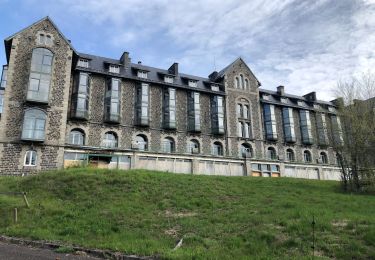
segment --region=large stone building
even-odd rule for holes
[[[261,89],[259,81],[243,60],[239,58],[219,72],[213,72],[206,78],[184,74],[179,71],[177,62],[167,69],[160,69],[132,62],[127,51],[118,59],[114,59],[79,53],[57,28],[50,18],[46,17],[6,39],[5,44],[7,63],[3,68],[0,95],[1,99],[0,142],[0,174],[25,174],[82,164],[88,164],[94,167],[117,168],[125,169],[134,168],[154,169],[182,173],[228,175],[269,176],[282,176],[323,179],[338,179],[340,174],[336,164],[335,154],[332,146],[342,141],[340,122],[335,113],[335,103],[316,100],[315,92],[300,96],[286,94],[282,85],[275,91]]]

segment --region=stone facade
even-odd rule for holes
[[[26,174],[73,165],[70,161],[80,161],[101,167],[140,168],[152,168],[178,172],[229,175],[290,176],[298,172],[295,177],[315,176],[315,169],[318,169],[318,178],[337,179],[337,169],[332,145],[323,147],[316,144],[306,145],[302,144],[301,135],[299,109],[310,110],[313,139],[317,141],[317,135],[314,104],[325,108],[326,115],[334,114],[334,103],[326,102],[260,89],[260,83],[241,57],[221,71],[212,73],[207,79],[178,73],[178,64],[173,64],[167,71],[132,63],[127,52],[118,60],[109,59],[76,52],[52,21],[47,17],[10,37],[5,42],[8,61],[7,83],[4,95],[4,107],[0,122],[0,174]],[[32,53],[35,48],[43,48],[53,52],[53,59],[48,98],[48,103],[32,102],[26,98],[30,84]],[[25,127],[25,111],[31,108],[37,109],[46,113],[43,140],[25,140],[21,137]],[[119,110],[119,118],[113,122],[105,121],[107,110],[106,101],[110,78],[120,79]],[[78,86],[80,73],[88,74],[87,106],[84,111],[87,117],[79,118],[73,112],[76,107],[73,97]],[[277,140],[266,140],[263,105],[267,103],[274,104],[275,110]],[[176,129],[165,128],[163,115],[166,111],[165,91],[171,88],[175,90],[175,109]],[[286,106],[292,106],[296,139],[296,143],[286,143],[284,135],[282,109]],[[141,84],[148,84],[147,103],[148,125],[140,126],[137,122]],[[190,108],[189,97],[193,93],[199,93],[198,116],[194,113],[194,119],[199,117],[200,131],[192,131],[189,127]],[[214,98],[221,98],[223,102],[223,131],[219,134],[213,131],[214,105]],[[291,104],[281,104],[279,98],[288,98],[293,101],[300,100],[305,102],[306,108]],[[113,133],[117,140],[115,147],[107,147],[105,138],[106,133]],[[171,153],[165,152],[163,144],[166,137],[174,141],[174,149]],[[137,136],[142,136],[146,141],[145,151],[139,151],[136,141]],[[287,148],[293,149],[296,161],[290,162],[285,160]],[[248,118],[239,118],[237,109],[239,104],[248,111]],[[76,143],[70,134],[77,131],[82,134],[82,143]],[[278,158],[268,159],[267,151],[270,146],[274,148]],[[317,161],[322,151],[328,155],[328,163],[323,164]],[[312,161],[308,163],[304,162],[303,152],[307,150],[312,153]],[[249,125],[249,133],[245,134],[239,129],[241,121]],[[243,145],[250,148],[251,154],[243,156]],[[39,35],[48,36],[49,42],[41,43]],[[191,142],[198,142],[198,149],[190,150]],[[34,160],[30,162],[28,151],[35,151]],[[118,67],[118,72],[110,72],[110,66]],[[164,77],[173,77],[172,82],[164,81]],[[329,134],[331,126],[328,119],[327,126]],[[139,77],[139,71],[148,77]],[[264,96],[270,96],[271,100],[265,100]],[[219,143],[220,149],[215,151]]]

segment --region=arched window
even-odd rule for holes
[[[70,132],[69,139],[69,143],[75,145],[84,145],[85,141],[85,135],[83,131],[84,130],[78,129],[74,129]]]
[[[28,150],[30,151],[27,151],[25,155],[24,166],[36,166],[37,158],[37,152],[33,150]]]
[[[138,148],[138,150],[143,151],[148,150],[148,144],[147,137],[144,135],[137,135],[135,138],[135,142]]]
[[[238,77],[236,77],[235,80],[235,86],[236,88],[240,88],[240,82]]]
[[[325,152],[321,152],[320,155],[320,160],[322,164],[328,164],[328,157],[326,153]]]
[[[188,146],[188,151],[186,152],[194,154],[196,153],[200,153],[200,146],[198,141],[194,139],[193,139],[189,141]]]
[[[287,149],[286,151],[286,155],[287,161],[293,162],[294,160],[295,162],[295,158],[294,151],[291,149]]]
[[[245,79],[245,89],[249,89],[249,83],[248,79]]]
[[[307,150],[305,150],[304,153],[304,162],[309,163],[313,162],[312,161],[311,153]]]
[[[252,157],[252,150],[250,144],[244,143],[242,144],[241,145],[240,150],[240,154],[242,158],[248,158]]]
[[[221,143],[219,142],[214,142],[212,148],[212,154],[216,156],[223,156],[223,147]]]
[[[27,100],[37,101],[42,102],[48,102],[48,98],[51,78],[52,68],[53,54],[50,50],[43,48],[37,48],[33,50],[31,64],[29,82],[28,90],[27,95]]]
[[[30,109],[25,111],[24,117],[22,133],[22,139],[25,140],[32,140],[43,141],[45,138],[45,131],[46,113],[41,110],[37,109]]]
[[[277,156],[276,151],[274,147],[269,147],[267,150],[267,158],[272,160],[276,160],[277,158]]]
[[[241,82],[241,89],[244,89],[245,84],[244,81],[244,77],[241,73],[240,77],[241,81],[240,84]]]
[[[108,132],[104,134],[106,135],[105,136],[103,142],[103,146],[109,148],[114,148],[118,146],[118,144],[117,135],[113,132]]]
[[[167,137],[163,139],[162,144],[162,151],[166,153],[170,153],[175,152],[175,143],[173,139],[174,138],[168,137]]]

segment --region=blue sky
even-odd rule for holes
[[[336,86],[338,80],[344,80],[352,76],[375,70],[375,0],[253,0],[249,1],[237,0],[176,1],[158,0],[150,1],[128,0],[62,0],[48,1],[26,0],[0,0],[0,35],[3,39],[47,15],[51,17],[60,29],[78,51],[113,58],[119,58],[123,51],[129,51],[134,62],[141,61],[147,65],[163,68],[167,68],[174,62],[179,62],[181,72],[206,77],[214,70],[220,70],[241,55],[266,89],[274,89],[279,85],[284,85],[287,92],[300,95],[316,90],[319,99],[329,100],[334,98],[333,90]],[[0,51],[0,61],[5,64],[4,51]]]

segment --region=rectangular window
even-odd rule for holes
[[[250,136],[250,124],[248,123],[244,123],[244,129],[243,134],[244,136],[242,137],[246,138],[249,138]]]
[[[318,113],[320,112],[316,113],[316,122],[318,137],[318,141],[319,145],[328,145],[328,133],[327,128],[326,115],[323,113]]]
[[[200,132],[201,130],[200,117],[200,96],[198,92],[190,92],[188,96],[188,130],[191,131]]]
[[[243,113],[242,117],[246,119],[249,119],[249,106],[248,105],[244,105],[243,108],[243,112],[241,113]]]
[[[173,83],[174,81],[174,77],[166,75],[164,77],[164,82],[169,83]]]
[[[79,59],[78,64],[79,67],[85,68],[89,68],[89,61],[86,59]]]
[[[219,86],[215,85],[211,85],[211,90],[214,91],[219,91],[219,89],[220,91]]]
[[[4,65],[6,66],[3,66],[2,74],[1,79],[1,83],[0,87],[5,89],[6,87],[7,80],[7,76],[8,66]]]
[[[211,112],[212,128],[212,132],[215,134],[224,134],[224,116],[223,97],[221,96],[213,96],[211,100]]]
[[[110,79],[107,85],[105,96],[105,109],[104,114],[105,120],[106,122],[119,123],[120,121],[120,92],[121,80],[116,78],[111,78],[113,79]]]
[[[240,118],[242,115],[242,109],[243,111],[242,106],[241,104],[237,104],[236,109],[236,113],[238,118]]]
[[[276,121],[275,110],[275,106],[270,104],[265,104],[263,105],[264,115],[264,119],[266,134],[266,139],[274,141],[277,140],[277,134]]]
[[[188,80],[188,86],[191,87],[197,87],[197,81],[195,80]]]
[[[147,72],[145,71],[138,70],[137,73],[137,77],[147,79]]]
[[[136,124],[139,125],[144,126],[148,126],[149,124],[149,85],[145,83],[141,83],[141,85],[137,87],[136,104]]]
[[[282,110],[283,120],[283,124],[285,141],[288,142],[295,142],[296,140],[295,129],[293,113],[293,109],[289,107],[283,107]]]
[[[336,111],[335,107],[329,106],[328,105],[328,110],[331,112],[336,112]]]
[[[309,145],[313,144],[312,129],[309,111],[305,110],[301,110],[299,111],[300,117],[300,123],[302,139],[302,142]]]
[[[336,145],[341,146],[344,144],[342,127],[341,124],[340,118],[336,115],[332,115],[331,118],[332,130],[334,142]]]
[[[164,127],[168,129],[175,129],[176,127],[176,90],[173,88],[169,88],[164,91],[164,95],[163,116]]]
[[[116,73],[116,74],[120,73],[120,67],[119,65],[111,64],[109,66],[109,72],[112,73]]]
[[[75,76],[75,83],[74,81],[75,86],[73,91],[72,100],[72,109],[71,116],[75,118],[82,119],[88,119],[89,101],[89,74],[85,73],[80,73]]]
[[[238,130],[238,135],[239,137],[243,137],[243,123],[242,122],[238,122],[237,126]]]

